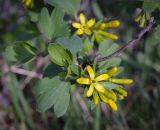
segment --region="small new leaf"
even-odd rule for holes
[[[73,63],[73,60],[72,55],[69,51],[64,49],[61,45],[57,44],[50,44],[48,48],[49,55],[51,60],[56,64],[60,65],[61,66],[68,66],[68,65]]]

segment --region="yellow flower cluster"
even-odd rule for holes
[[[116,20],[112,20],[107,22],[96,23],[96,20],[93,18],[92,18],[87,21],[87,20],[84,14],[82,13],[80,13],[79,18],[79,22],[72,22],[72,26],[78,30],[75,33],[78,35],[86,34],[89,35],[93,34],[95,38],[97,41],[98,42],[102,41],[103,39],[110,38],[114,40],[117,40],[118,38],[118,36],[114,34],[106,32],[106,29],[111,28],[115,28],[120,26],[120,21]],[[98,27],[97,25],[98,23]]]
[[[116,79],[111,77],[116,74],[118,72],[118,68],[116,67],[114,67],[110,69],[104,73],[96,76],[94,71],[92,67],[88,65],[86,68],[89,75],[89,77],[81,77],[77,79],[77,83],[84,85],[88,85],[87,86],[85,89],[85,93],[87,97],[92,97],[93,99],[94,104],[98,104],[100,100],[105,103],[109,105],[114,111],[117,111],[118,108],[116,103],[117,99],[117,98],[122,99],[126,96],[127,96],[127,91],[120,87],[119,86],[118,84],[130,84],[134,81],[130,79]],[[112,89],[108,89],[103,86],[102,81],[105,82],[105,81],[115,83],[117,83],[117,87],[111,90]]]
[[[32,8],[33,6],[33,2],[34,4],[33,0],[23,0],[23,2],[24,6],[28,8]]]

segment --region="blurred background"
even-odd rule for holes
[[[134,79],[134,83],[128,88],[128,95],[124,100],[119,102],[119,112],[113,112],[104,105],[99,106],[91,111],[87,105],[88,105],[82,95],[78,92],[72,93],[70,106],[66,114],[62,118],[57,118],[54,114],[53,110],[48,111],[45,113],[38,113],[36,110],[36,105],[34,96],[32,92],[32,87],[36,81],[36,78],[28,77],[24,75],[16,74],[17,69],[12,55],[12,51],[4,49],[8,46],[12,44],[16,41],[23,40],[25,41],[37,36],[34,43],[39,43],[37,47],[45,51],[45,47],[39,34],[35,21],[37,20],[30,17],[37,14],[34,12],[39,12],[44,5],[46,1],[34,0],[35,8],[29,11],[25,8],[20,0],[0,0],[0,130],[87,130],[91,129],[96,130],[160,130],[160,36],[160,31],[153,30],[142,38],[134,48],[129,48],[124,52],[122,65],[125,69],[121,76],[122,76]],[[139,1],[131,0],[83,0],[80,11],[83,11],[98,18],[106,17],[106,19],[117,19],[121,21],[121,27],[118,29],[112,30],[119,34],[120,38],[117,42],[120,46],[133,38],[140,30],[139,25],[133,21],[138,11],[137,7],[141,6]],[[24,65],[23,68],[28,71],[22,73],[26,74],[32,71],[41,72],[45,66],[41,57],[39,57]],[[92,12],[88,11],[91,7]],[[49,8],[52,8],[48,5],[45,5]]]

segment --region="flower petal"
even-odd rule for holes
[[[117,96],[116,95],[112,90],[108,90],[106,89],[104,93],[105,96],[109,99],[111,99],[115,101],[117,100]]]
[[[117,105],[114,101],[110,100],[108,102],[109,106],[113,109],[111,110],[117,111],[118,109]]]
[[[81,28],[81,24],[76,22],[73,22],[72,25],[73,27],[78,29]]]
[[[93,101],[95,105],[97,105],[99,101],[99,97],[97,92],[95,90],[93,93]]]
[[[85,32],[81,29],[78,29],[75,33],[78,35],[81,35]]]
[[[87,98],[88,97],[92,96],[94,89],[94,88],[93,84],[91,84],[88,90],[86,96],[87,94]]]
[[[86,85],[90,84],[90,80],[87,78],[85,78],[81,77],[83,78],[79,78],[75,81],[77,81],[77,83],[82,84],[86,84]]]
[[[116,79],[110,78],[109,81],[114,83],[123,84],[129,84],[133,83],[133,80],[131,79]]]
[[[94,79],[95,75],[95,73],[91,66],[89,64],[87,67],[87,70],[91,79]]]
[[[95,24],[95,20],[96,19],[92,18],[88,21],[87,20],[87,24],[86,22],[88,28],[90,28]]]
[[[80,22],[80,23],[84,25],[86,23],[86,19],[84,14],[82,13],[81,12],[79,16]]]
[[[106,37],[106,38],[110,38],[114,40],[117,40],[118,38],[118,36],[114,34],[109,33],[99,30],[98,33]]]
[[[117,73],[118,69],[117,67],[114,67],[110,69],[106,72],[109,76],[112,76]]]
[[[99,93],[99,95],[101,99],[104,103],[108,103],[109,101],[109,100],[106,96],[101,93]]]
[[[97,81],[102,81],[108,79],[109,77],[110,76],[106,74],[102,74],[98,76],[95,78],[95,81],[99,82]]]
[[[89,29],[87,28],[84,30],[87,35],[91,35],[92,33],[93,32]]]
[[[102,84],[98,83],[94,83],[94,86],[98,92],[105,93],[105,89],[106,90],[104,86]]]

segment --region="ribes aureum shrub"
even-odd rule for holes
[[[9,52],[13,54],[8,58],[17,64],[21,65],[39,56],[44,58],[46,62],[45,66],[42,71],[42,75],[38,81],[33,86],[33,92],[36,98],[36,104],[38,112],[44,112],[50,109],[54,109],[55,114],[59,117],[63,115],[67,110],[70,103],[70,98],[75,90],[81,89],[83,95],[90,104],[91,108],[95,107],[99,104],[103,103],[107,105],[108,109],[112,109],[114,112],[118,110],[117,102],[124,99],[127,95],[126,87],[128,87],[135,82],[129,77],[120,77],[119,75],[125,68],[121,64],[121,58],[122,52],[125,48],[130,47],[139,40],[156,25],[157,19],[154,15],[154,11],[159,10],[160,6],[159,2],[155,3],[148,0],[142,1],[136,1],[140,5],[137,15],[132,20],[137,22],[141,30],[138,34],[136,38],[123,45],[117,42],[122,35],[112,31],[120,28],[122,21],[124,20],[105,18],[100,19],[95,15],[90,15],[84,11],[80,11],[80,7],[83,1],[79,0],[48,0],[45,6],[41,8],[39,12],[35,11],[36,5],[33,0],[23,0],[22,2],[26,9],[32,21],[36,25],[38,32],[36,36],[27,41],[18,41],[12,46],[7,47],[5,53]],[[38,40],[43,44],[38,49],[37,45],[33,44],[33,41]]]

